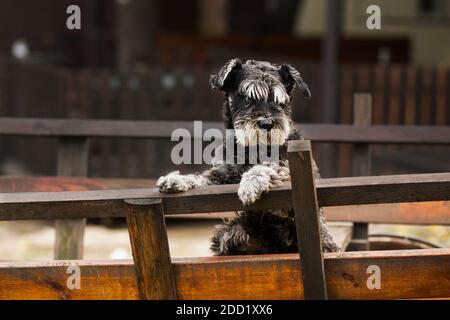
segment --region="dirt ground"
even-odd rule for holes
[[[51,224],[47,222],[32,221],[24,222],[0,222],[0,261],[23,260],[50,260],[53,256],[53,250],[54,232]],[[126,259],[131,258],[131,254],[128,233],[126,228],[110,228],[98,225],[88,224],[85,234],[84,258],[92,260],[111,259]],[[211,255],[208,249],[210,237],[217,221],[206,221],[204,222],[178,223],[168,223],[168,230],[171,255],[175,257],[194,257]],[[370,233],[391,233],[399,235],[420,237],[446,247],[450,247],[450,227],[436,226],[375,225],[371,225]]]

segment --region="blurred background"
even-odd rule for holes
[[[227,60],[237,57],[291,63],[300,71],[312,90],[313,98],[307,102],[297,93],[294,99],[294,120],[303,123],[333,123],[352,124],[353,92],[368,92],[373,94],[373,124],[388,124],[444,126],[450,124],[450,1],[441,0],[172,0],[0,0],[0,117],[221,121],[222,94],[210,90],[208,84],[209,75],[216,72]],[[155,178],[174,168],[170,160],[171,143],[163,141],[96,139],[90,145],[89,177]],[[56,142],[38,138],[0,137],[0,175],[56,175]],[[409,173],[450,171],[450,151],[448,147],[373,146],[373,174]],[[351,147],[344,144],[333,150],[322,145],[315,147],[315,156],[324,177],[351,176]],[[73,3],[81,8],[81,30],[67,30],[66,25],[66,8]],[[381,8],[381,30],[370,30],[366,27],[367,7],[374,4]],[[201,169],[196,167],[183,167],[184,172]],[[447,227],[434,232],[450,233]]]

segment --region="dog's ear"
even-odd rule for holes
[[[220,70],[216,75],[211,75],[210,78],[210,85],[212,89],[223,89],[225,82],[229,76],[232,71],[241,67],[241,60],[237,58],[236,58],[227,62]]]
[[[282,64],[279,70],[279,73],[286,87],[288,93],[291,94],[290,93],[297,84],[301,91],[302,90],[304,97],[308,99],[311,98],[311,93],[309,88],[307,84],[305,83],[300,74],[295,68],[288,64]]]

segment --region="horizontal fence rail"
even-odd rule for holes
[[[170,138],[173,131],[182,127],[189,131],[192,138],[203,138],[194,134],[194,121],[146,121],[124,120],[78,120],[15,118],[0,118],[0,135],[21,136],[52,137],[132,138]],[[450,144],[450,126],[410,126],[388,125],[376,125],[364,127],[349,125],[317,124],[296,124],[297,128],[303,136],[316,142],[368,143],[407,144]],[[213,128],[224,130],[223,122],[202,122],[203,131]]]
[[[324,212],[327,221],[341,221],[356,222],[379,223],[397,223],[422,225],[433,224],[450,225],[450,201],[430,201],[428,202],[397,203],[383,204],[342,206],[334,207],[325,207]],[[90,178],[50,177],[25,177],[9,176],[7,177],[0,177],[0,193],[35,192],[51,192],[96,190],[140,188],[148,188],[156,185],[156,180],[146,179],[112,179]],[[231,212],[213,214],[209,213],[190,214],[186,215],[180,214],[173,215],[169,213],[168,217],[187,218],[198,218],[219,219],[231,216]]]
[[[53,219],[62,219],[115,216],[128,216],[133,250],[134,264],[129,262],[88,262],[76,260],[60,262],[30,264],[18,263],[0,263],[0,297],[7,299],[23,298],[34,299],[116,299],[157,298],[166,297],[169,291],[172,298],[189,299],[200,299],[206,297],[213,299],[262,299],[270,297],[276,299],[293,299],[308,298],[306,272],[298,268],[299,263],[304,264],[307,255],[270,255],[239,257],[220,257],[171,260],[166,237],[165,255],[155,253],[154,257],[148,260],[149,252],[153,254],[155,250],[146,251],[162,240],[160,235],[152,237],[165,229],[163,214],[227,211],[246,209],[290,208],[296,199],[288,183],[273,190],[251,206],[243,208],[237,196],[237,185],[212,186],[196,189],[180,194],[162,194],[156,189],[136,189],[41,193],[0,193],[0,220]],[[434,249],[428,250],[372,252],[334,253],[325,255],[323,277],[326,282],[327,293],[325,297],[347,299],[427,298],[446,297],[450,296],[450,284],[447,276],[450,259],[450,249]],[[317,197],[320,207],[402,202],[450,200],[450,173],[405,175],[324,179],[317,180]],[[66,290],[67,272],[63,273],[71,265],[77,265],[83,273],[83,289],[76,293]],[[367,284],[367,270],[372,265],[377,265],[383,272],[383,287],[372,291]],[[148,274],[161,274],[162,270],[166,271],[167,279],[157,276],[158,284]],[[167,289],[160,291],[161,283],[165,284]],[[145,250],[141,247],[140,242],[146,243]],[[165,268],[160,262],[165,257]],[[158,217],[159,223],[150,222]],[[137,211],[137,205],[142,206],[142,210]],[[154,208],[158,204],[158,216]]]
[[[324,208],[324,213],[327,221],[351,222],[356,223],[400,224],[421,225],[450,225],[450,201],[430,201],[428,202],[400,203],[384,204],[329,207]]]
[[[162,194],[156,189],[136,189],[83,191],[42,193],[0,193],[0,220],[62,219],[110,217],[121,217],[126,216],[125,199],[155,199],[162,198],[166,214],[236,211],[244,208],[237,195],[238,185],[220,185],[201,188],[178,194]],[[369,204],[426,201],[441,201],[450,200],[450,173],[400,175],[384,176],[323,179],[317,180],[317,190],[319,203],[321,207]],[[290,183],[272,190],[254,204],[244,209],[276,208],[281,209],[292,208]]]
[[[360,252],[326,253],[324,261],[329,299],[405,299],[450,297],[450,282],[448,276],[448,270],[450,263],[450,249],[426,249],[418,250]],[[303,286],[300,273],[298,254],[282,254],[280,255],[267,255],[228,257],[215,257],[172,259],[176,291],[179,299],[255,299],[303,299]],[[0,262],[0,299],[138,299],[135,268],[131,260],[123,261],[113,260],[111,261],[67,261],[37,262]],[[367,286],[367,267],[376,264],[382,271],[381,290],[370,290]],[[69,290],[66,284],[68,275],[66,270],[70,266],[79,266],[81,274],[81,290]]]

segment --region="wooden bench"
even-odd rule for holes
[[[407,250],[376,252],[341,252],[322,255],[318,241],[317,208],[321,207],[421,201],[450,201],[450,173],[323,179],[314,181],[311,166],[311,152],[309,144],[304,141],[290,143],[289,154],[292,182],[272,191],[246,209],[295,208],[301,258],[296,254],[170,259],[163,215],[242,210],[242,205],[237,196],[237,185],[210,186],[178,194],[161,194],[155,189],[104,190],[38,193],[0,193],[0,220],[61,219],[72,219],[100,217],[127,217],[134,262],[126,261],[86,261],[80,260],[36,263],[10,262],[0,263],[0,299],[202,299],[290,299],[313,298],[376,299],[449,297],[450,249]],[[81,289],[67,289],[67,267],[80,267]],[[381,289],[374,289],[367,285],[370,274],[368,267],[376,265],[381,269]]]
[[[173,130],[179,128],[185,128],[193,132],[193,122],[156,121],[79,120],[41,119],[0,118],[0,135],[57,138],[59,142],[58,157],[58,175],[63,176],[83,177],[87,175],[88,159],[88,146],[90,138],[125,138],[148,139],[170,139]],[[450,127],[410,126],[371,126],[372,103],[370,94],[356,94],[354,98],[354,125],[303,124],[296,127],[307,138],[315,142],[353,143],[353,176],[367,176],[371,174],[370,153],[370,144],[410,144],[443,145],[450,144]],[[346,208],[345,212],[337,213],[338,209],[331,210],[330,216],[338,220],[345,216],[344,221],[355,222],[351,250],[363,250],[368,249],[368,223],[373,222],[414,223],[415,219],[420,222],[427,223],[428,219],[414,218],[406,218],[400,213],[402,208],[398,207],[394,211],[400,214],[386,215],[383,219],[379,219],[379,215],[366,215],[356,212],[357,208]],[[85,220],[68,221],[56,221],[55,259],[82,259],[83,236]],[[203,123],[203,131],[212,128],[223,128],[223,124],[216,122]],[[449,208],[446,202],[443,207]],[[420,206],[415,208],[420,211]]]

